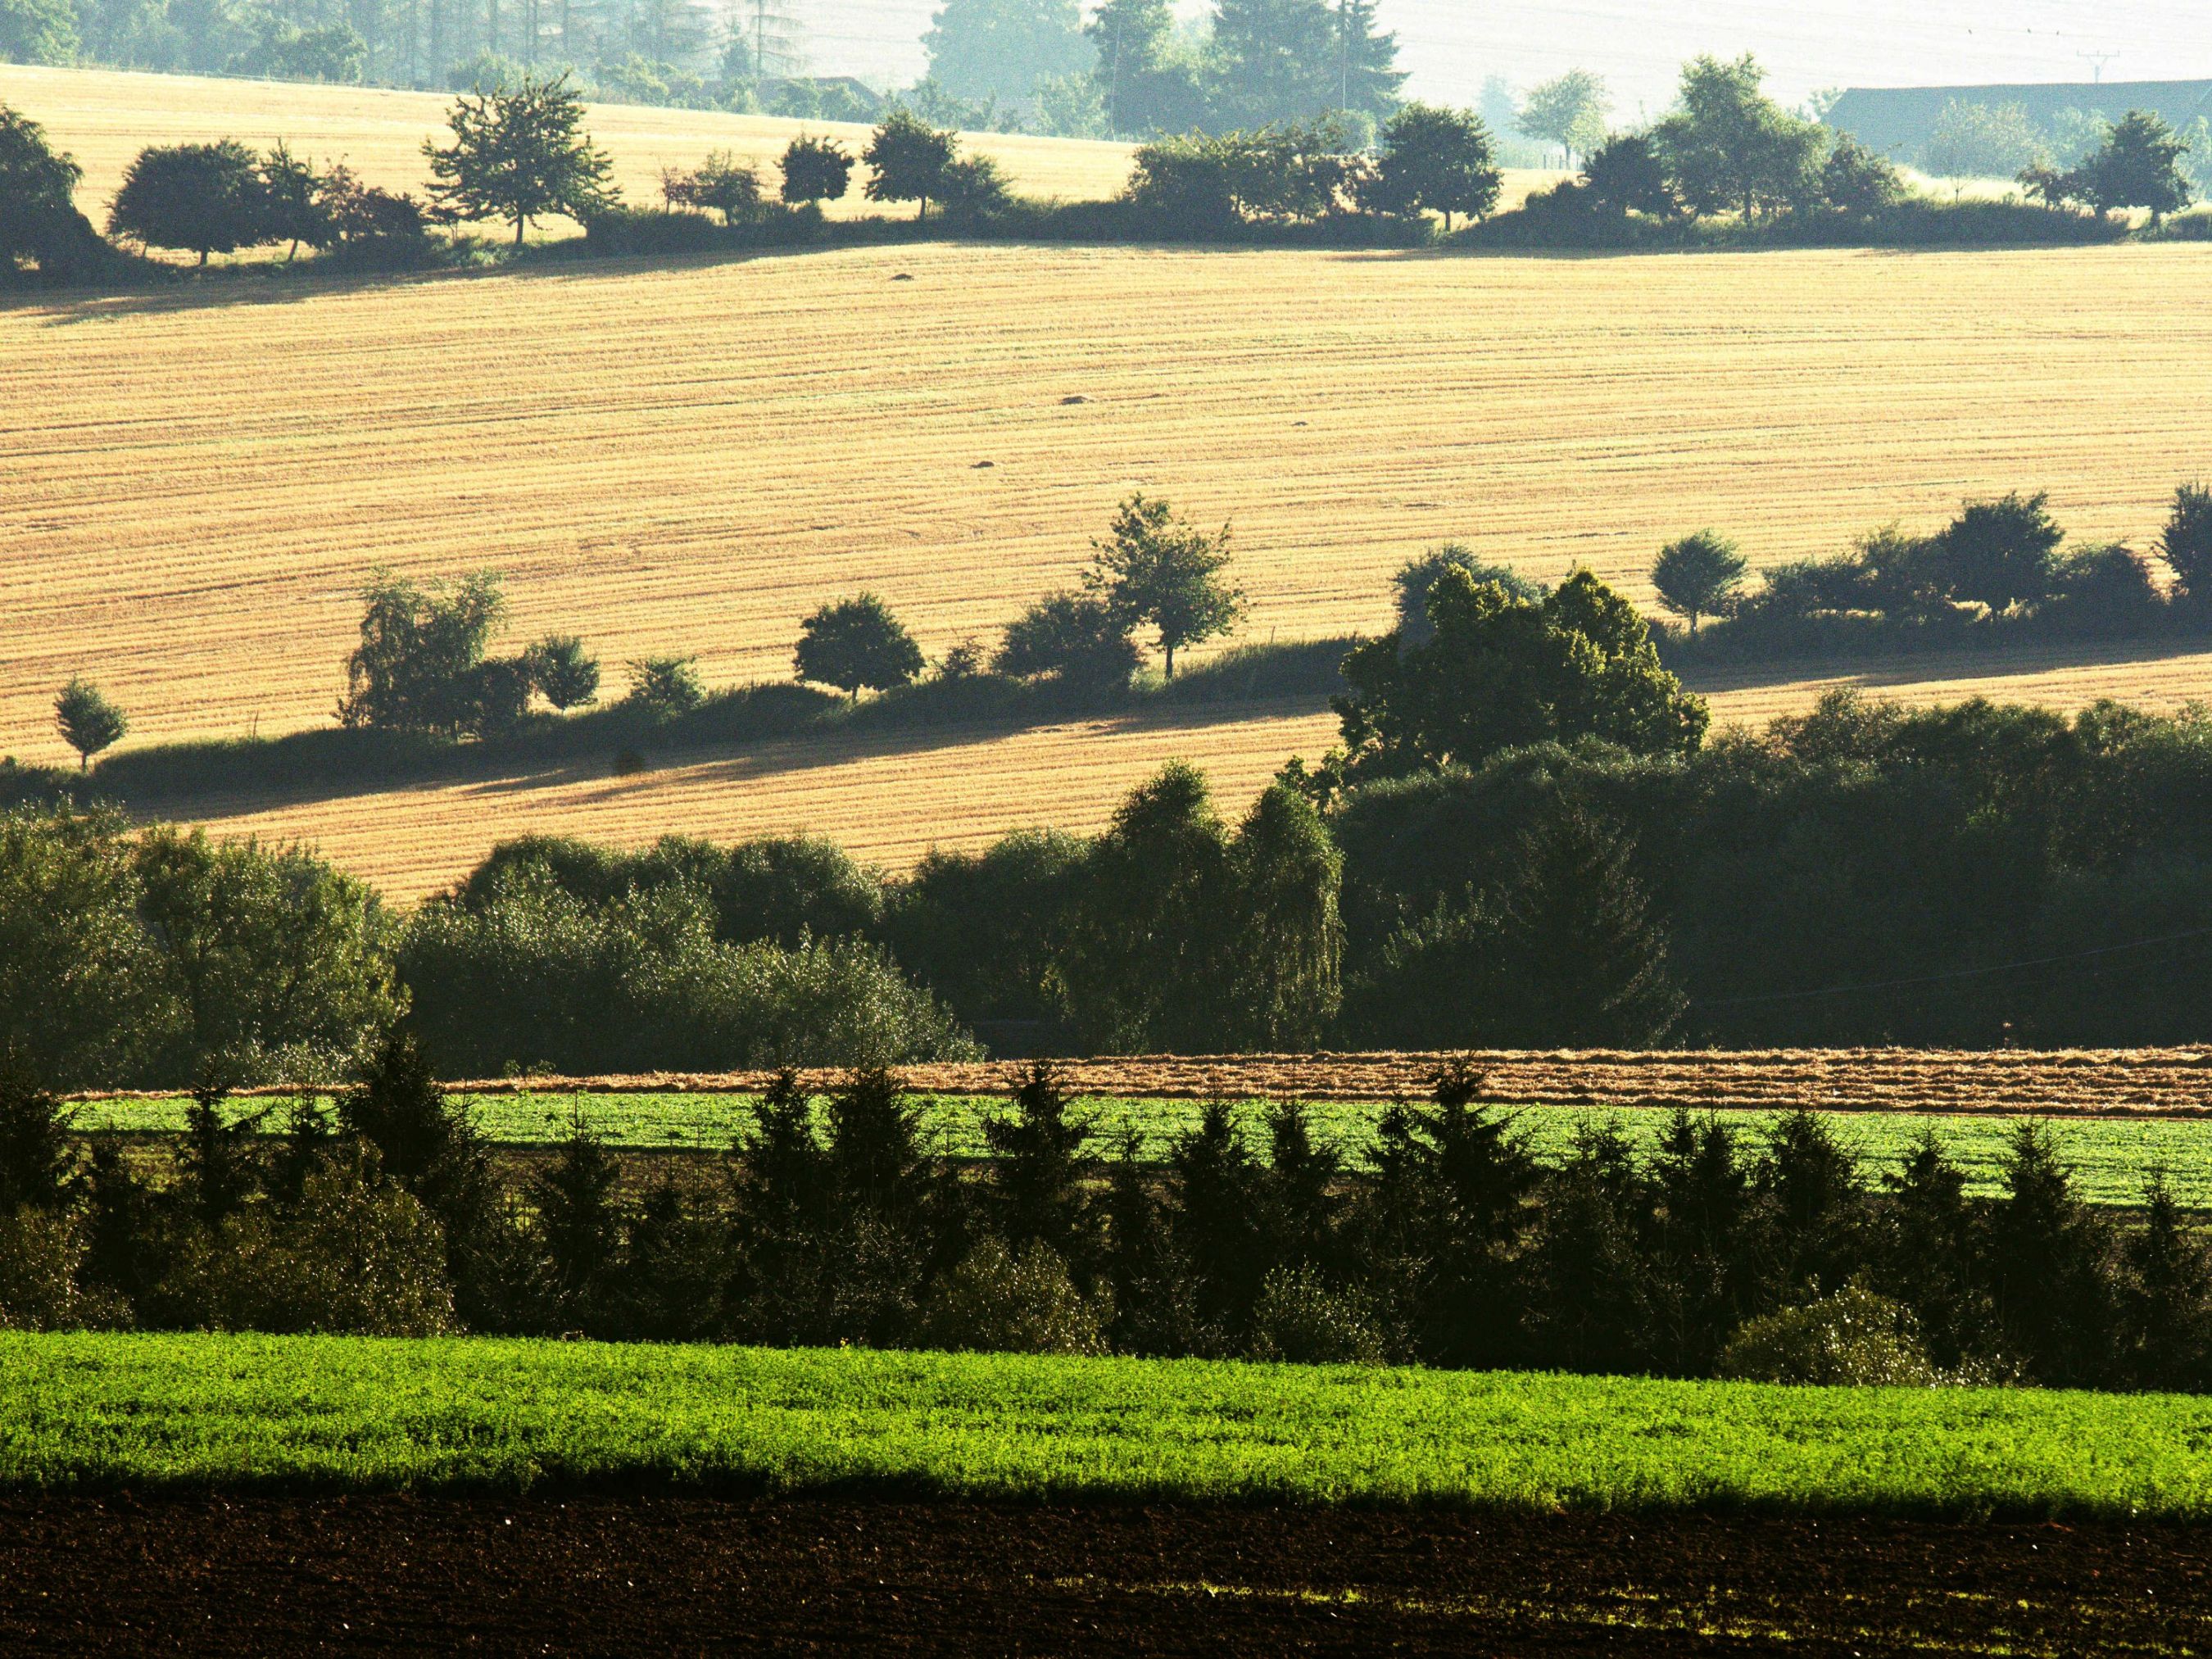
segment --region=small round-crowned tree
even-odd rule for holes
[[[879,598],[871,592],[823,605],[804,621],[793,662],[799,679],[838,687],[856,700],[861,689],[884,690],[912,683],[922,672],[926,659],[916,642]]]

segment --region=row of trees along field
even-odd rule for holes
[[[1634,608],[1585,571],[1546,592],[1446,552],[1404,573],[1402,624],[1343,659],[1340,745],[1312,763],[1294,759],[1232,827],[1195,771],[1171,766],[1133,792],[1103,835],[1021,834],[977,854],[934,854],[903,878],[860,869],[827,842],[765,841],[726,848],[677,838],[635,853],[534,836],[502,847],[453,891],[403,920],[308,854],[145,832],[66,805],[18,807],[0,839],[0,1046],[52,1084],[173,1083],[212,1058],[245,1078],[341,1074],[400,1006],[448,1076],[548,1066],[573,1073],[902,1060],[969,1052],[973,1031],[1004,1051],[1124,1052],[1878,1042],[2110,1046],[2202,1041],[2212,945],[2212,720],[2099,706],[2075,716],[1978,702],[1913,713],[1838,693],[1812,714],[1714,738]],[[441,596],[387,586],[374,595],[354,660],[349,716],[453,736],[535,690],[575,702],[592,692],[597,667],[574,639],[556,636],[503,659],[482,653],[489,591],[479,582]],[[841,601],[810,620],[799,661],[851,693],[912,672],[920,653],[879,606]],[[687,663],[633,665],[635,719],[668,720],[700,694]],[[1040,605],[1095,607],[1128,650],[1137,623],[1103,545],[1097,592]],[[1212,536],[1180,531],[1213,599],[1233,604]]]
[[[1260,228],[1319,228],[1334,236],[1426,238],[1432,221],[1489,220],[1504,187],[1496,142],[1479,115],[1413,103],[1390,112],[1371,145],[1340,117],[1158,140],[1139,149],[1128,188],[1119,203],[1053,205],[1018,200],[991,160],[962,154],[957,136],[902,106],[885,116],[858,156],[831,138],[802,135],[786,148],[775,181],[725,154],[664,178],[664,214],[625,210],[584,126],[581,97],[566,80],[524,80],[511,89],[463,95],[450,114],[448,142],[425,143],[430,202],[365,186],[343,165],[321,172],[282,144],[259,156],[234,141],[149,148],[133,161],[110,208],[109,234],[126,244],[210,254],[270,244],[325,250],[357,264],[416,264],[434,258],[427,225],[504,221],[519,245],[536,219],[575,217],[611,252],[647,252],[718,246],[708,215],[720,215],[723,236],[824,233],[819,204],[845,197],[859,168],[868,200],[941,209],[957,228],[1103,238],[1231,235]],[[1932,219],[1889,163],[1819,124],[1790,115],[1762,93],[1763,71],[1747,57],[1728,64],[1707,58],[1686,67],[1677,107],[1647,131],[1592,137],[1582,174],[1537,196],[1486,230],[1504,244],[1620,246],[1683,240],[1704,224],[1860,239],[2066,240],[2112,233],[2102,216],[2143,208],[2158,222],[2193,199],[2182,165],[2190,148],[2153,114],[2130,114],[2079,169],[2028,180],[2045,212],[2001,204],[1959,204]],[[33,124],[0,106],[0,261],[71,280],[99,274],[108,252],[71,201],[80,173]]]
[[[893,1075],[863,1070],[817,1103],[787,1074],[769,1089],[726,1159],[659,1160],[640,1182],[580,1122],[551,1160],[503,1169],[402,1033],[384,1039],[331,1111],[315,1095],[240,1112],[207,1079],[167,1158],[130,1157],[105,1139],[87,1157],[55,1101],[17,1080],[0,1083],[0,1326],[353,1331],[416,1336],[456,1330],[818,1346],[845,1345],[1427,1364],[1902,1386],[1980,1382],[2196,1391],[2212,1387],[2212,1259],[2201,1231],[2154,1178],[2140,1214],[2110,1219],[2081,1202],[2044,1127],[2020,1127],[1996,1199],[1967,1199],[1965,1176],[1932,1139],[1891,1169],[1865,1170],[1820,1115],[1797,1113],[1759,1138],[1680,1113],[1648,1156],[1638,1157],[1618,1126],[1588,1132],[1559,1164],[1543,1167],[1464,1069],[1441,1073],[1429,1102],[1385,1111],[1371,1152],[1354,1160],[1318,1138],[1299,1106],[1277,1105],[1255,1126],[1221,1103],[1167,1146],[1105,1146],[1048,1066],[1035,1067],[987,1132],[993,1157],[965,1170],[935,1154]]]
[[[1864,537],[1846,554],[1769,567],[1752,586],[1749,563],[1735,542],[1711,528],[1682,538],[1663,548],[1650,572],[1655,590],[1687,629],[1668,642],[1678,659],[1762,660],[1814,652],[1838,653],[1975,646],[2015,639],[2066,640],[2201,635],[2212,627],[2212,489],[2191,483],[2177,489],[2166,522],[2148,553],[2117,543],[2069,548],[2042,494],[1967,502],[1952,522],[1933,535],[1913,535],[1893,525]]]

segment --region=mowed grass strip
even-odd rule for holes
[[[483,1133],[501,1146],[537,1146],[558,1143],[578,1121],[613,1146],[645,1151],[714,1152],[751,1133],[753,1099],[729,1094],[485,1095],[470,1100],[471,1117]],[[2183,1206],[2212,1211],[2212,1118],[2071,1119],[2052,1122],[2050,1132],[2087,1201],[2109,1207],[2138,1206],[2154,1172],[2161,1172]],[[1967,1176],[1969,1193],[1986,1198],[2003,1192],[2006,1159],[2022,1117],[1897,1112],[1828,1113],[1834,1131],[1874,1176],[1895,1167],[1926,1135],[1933,1134]],[[1555,1164],[1571,1154],[1577,1136],[1614,1124],[1647,1156],[1672,1122],[1672,1113],[1651,1109],[1529,1106],[1506,1109],[1540,1159]],[[1164,1161],[1175,1139],[1197,1127],[1203,1105],[1189,1099],[1083,1101],[1077,1109],[1095,1121],[1101,1156],[1127,1130],[1143,1135],[1148,1160]],[[989,1156],[982,1126],[1012,1109],[1004,1099],[921,1097],[930,1143],[949,1157],[981,1159]],[[78,1127],[93,1131],[173,1133],[183,1129],[187,1100],[95,1101],[79,1108]],[[1309,1109],[1316,1132],[1356,1162],[1372,1144],[1380,1105],[1323,1101]],[[1779,1118],[1770,1111],[1728,1111],[1723,1119],[1741,1133],[1747,1152],[1754,1155]],[[1262,1109],[1247,1106],[1241,1121],[1256,1145],[1265,1145]]]
[[[1755,1509],[1940,1515],[2203,1516],[2212,1513],[2212,1400],[1995,1389],[1810,1389],[1735,1384],[1189,1362],[598,1345],[473,1339],[418,1340],[195,1335],[0,1334],[0,1486],[17,1487],[425,1489],[614,1484],[799,1491],[855,1487],[963,1495],[1653,1510]]]

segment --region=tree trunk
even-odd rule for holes
[[[1175,647],[1171,645],[1164,645],[1165,661],[1165,678],[1171,682],[1175,673]]]
[[[526,216],[517,215],[516,222],[514,245],[518,250],[523,244],[525,231],[527,221]]]

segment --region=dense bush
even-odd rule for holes
[[[719,1070],[781,1064],[860,1064],[964,1056],[973,1048],[935,999],[908,982],[873,945],[857,940],[734,943],[719,937],[714,892],[684,878],[634,887],[598,902],[576,896],[544,860],[508,864],[462,898],[431,902],[411,921],[399,951],[399,971],[432,1060],[444,1075],[491,1076],[518,1068],[549,1067],[576,1074],[676,1069]]]

